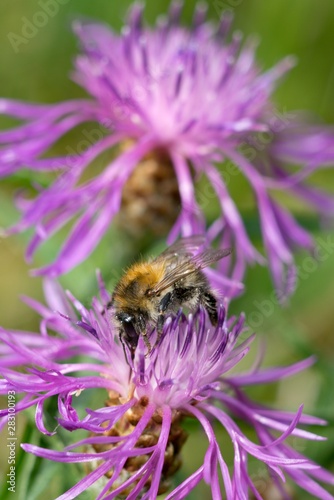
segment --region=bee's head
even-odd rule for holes
[[[121,330],[120,339],[125,342],[130,349],[133,354],[138,344],[139,334],[136,329],[136,320],[134,315],[124,312],[120,312],[115,316],[121,324]]]

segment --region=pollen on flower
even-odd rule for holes
[[[180,469],[182,462],[180,454],[183,446],[187,439],[188,434],[181,426],[183,416],[181,412],[174,410],[172,416],[170,429],[164,452],[164,461],[158,489],[158,495],[165,493],[170,489],[172,476]],[[130,436],[142,418],[149,403],[148,397],[144,396],[119,419],[111,429],[102,434],[107,437],[126,438]],[[154,413],[140,436],[135,444],[134,449],[138,449],[154,447],[158,446],[159,439],[161,434],[162,428],[163,417],[160,409],[156,409]],[[151,454],[138,454],[137,456],[134,454],[125,461],[119,480],[115,482],[110,491],[120,487],[124,482],[131,479],[149,460]],[[108,444],[98,444],[94,443],[92,446],[96,453],[101,453],[110,451],[119,447],[119,442]],[[112,390],[109,394],[109,398],[105,403],[107,407],[121,406],[122,402]],[[127,498],[137,485],[142,476],[139,476],[138,481],[131,482],[129,487],[123,489],[118,498]],[[149,490],[152,482],[153,470],[152,474],[142,486],[142,493]],[[114,472],[113,468],[105,472],[105,477],[110,479]],[[100,465],[101,461],[97,459],[96,466]],[[95,436],[92,432],[91,436]]]

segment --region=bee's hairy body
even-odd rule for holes
[[[130,348],[132,357],[137,346],[139,336],[142,335],[149,353],[151,349],[147,331],[149,326],[157,326],[157,342],[161,335],[166,315],[177,312],[181,307],[186,307],[190,310],[195,310],[199,305],[203,305],[207,311],[213,325],[217,324],[217,300],[202,269],[204,267],[228,254],[226,250],[220,251],[208,250],[194,257],[183,246],[187,247],[194,239],[186,238],[175,244],[154,260],[148,262],[136,263],[127,270],[116,286],[110,304],[113,308],[115,321],[120,333],[120,340]]]

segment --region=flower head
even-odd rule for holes
[[[54,105],[32,105],[6,100],[1,100],[1,111],[26,121],[23,125],[0,134],[0,140],[3,145],[0,155],[1,175],[8,175],[23,167],[35,170],[58,171],[57,178],[50,187],[41,190],[34,199],[19,199],[18,204],[23,216],[14,230],[20,231],[32,226],[37,229],[26,253],[29,259],[42,242],[71,220],[75,220],[72,230],[60,251],[56,261],[37,272],[54,276],[64,273],[86,258],[96,246],[118,212],[129,217],[164,228],[170,211],[170,242],[179,235],[201,234],[205,229],[202,206],[217,197],[221,211],[216,215],[215,233],[223,240],[232,242],[237,250],[234,277],[240,279],[246,263],[265,261],[251,242],[238,208],[230,195],[224,177],[224,169],[230,162],[246,177],[255,194],[265,250],[276,286],[283,294],[291,293],[294,283],[293,247],[312,248],[312,238],[271,194],[273,190],[284,190],[306,201],[320,213],[333,213],[334,199],[305,184],[305,180],[317,167],[333,165],[333,129],[319,126],[312,127],[291,118],[279,123],[270,97],[279,80],[295,63],[290,56],[268,71],[262,73],[255,61],[255,41],[250,39],[242,46],[240,32],[229,37],[230,15],[226,14],[216,28],[206,21],[202,4],[196,10],[192,27],[187,29],[179,25],[180,3],[173,3],[168,18],[159,21],[154,29],[145,28],[142,21],[142,7],[134,3],[120,36],[101,24],[75,22],[74,29],[81,42],[82,53],[76,60],[74,78],[90,95],[90,99],[69,101]],[[83,152],[54,157],[45,157],[49,147],[77,125],[93,121],[104,126],[104,131],[94,129],[87,139],[88,145]],[[105,151],[110,151],[117,145],[121,146],[118,154],[106,162],[104,170],[87,180],[86,168]],[[204,200],[197,200],[195,193],[196,178],[205,175],[213,187]],[[269,144],[264,148],[259,136],[262,132],[269,136]],[[138,186],[139,175],[145,175],[144,185]],[[141,166],[149,157],[153,167]],[[148,213],[155,213],[148,219],[141,217]],[[297,168],[297,172],[291,173],[290,164]]]
[[[183,426],[185,417],[196,419],[203,428],[208,444],[202,465],[166,497],[183,499],[202,479],[210,485],[213,498],[221,498],[219,470],[222,476],[227,500],[247,498],[250,493],[261,499],[248,468],[248,457],[253,456],[268,468],[271,478],[281,491],[285,474],[316,498],[328,500],[333,498],[316,480],[334,484],[334,477],[286,444],[287,436],[318,440],[322,438],[298,426],[305,424],[324,424],[319,418],[302,415],[302,406],[295,415],[266,408],[249,399],[244,389],[249,385],[272,382],[294,374],[310,365],[314,360],[309,359],[286,368],[260,370],[256,367],[248,373],[231,375],[231,371],[248,352],[253,337],[240,341],[244,319],[227,319],[224,308],[220,307],[218,327],[212,328],[203,309],[187,317],[181,313],[167,322],[159,346],[146,358],[144,344],[140,339],[134,360],[127,362],[112,323],[103,310],[109,296],[101,283],[102,303],[95,298],[89,311],[70,295],[70,303],[59,287],[48,284],[47,295],[51,309],[61,310],[61,314],[29,299],[28,303],[42,315],[41,333],[1,331],[1,393],[14,390],[24,396],[17,403],[17,411],[36,406],[36,425],[43,434],[51,435],[58,431],[46,429],[43,419],[43,405],[51,396],[58,396],[58,425],[69,431],[83,429],[89,432],[89,437],[72,444],[62,451],[41,448],[31,444],[22,444],[23,449],[46,459],[68,463],[77,462],[88,464],[87,475],[58,499],[73,499],[101,479],[98,499],[110,499],[119,497],[155,499],[159,493],[167,491],[174,474],[181,465],[181,451],[187,436]],[[212,424],[213,419],[226,429],[234,448],[234,466],[230,473],[218,444]],[[78,409],[82,391],[95,388],[106,389],[107,402],[99,408],[85,410],[84,416]],[[243,433],[234,417],[252,426],[259,442],[254,443]],[[73,360],[73,355],[82,355],[81,360]],[[2,410],[0,414],[6,422],[6,411]]]

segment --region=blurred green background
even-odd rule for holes
[[[245,311],[249,318],[250,327],[259,333],[257,343],[265,340],[267,349],[264,365],[285,364],[299,360],[311,354],[317,354],[317,364],[306,372],[274,386],[252,389],[253,396],[278,408],[296,410],[300,403],[305,403],[305,410],[328,420],[329,426],[318,431],[328,437],[328,441],[308,444],[298,441],[297,448],[334,471],[334,400],[333,393],[334,371],[334,307],[334,254],[329,254],[326,260],[313,267],[308,264],[305,255],[299,254],[296,259],[304,271],[304,275],[290,304],[283,309],[276,304],[267,271],[257,266],[247,273],[245,294],[232,305],[233,312]],[[225,8],[233,9],[235,17],[234,28],[242,31],[244,35],[257,34],[261,41],[258,51],[258,62],[266,70],[287,54],[295,54],[299,63],[281,84],[274,96],[277,109],[282,112],[299,109],[307,109],[319,119],[327,123],[334,123],[334,2],[330,0],[317,1],[313,0],[270,0],[208,1],[210,18],[216,22]],[[23,25],[35,18],[45,0],[1,0],[0,37],[0,96],[22,100],[49,103],[84,96],[84,92],[69,79],[73,59],[77,52],[77,42],[70,28],[73,19],[84,16],[107,22],[116,30],[120,29],[130,2],[111,0],[64,0],[58,3],[59,10],[28,42],[13,48],[10,33],[21,35]],[[26,294],[42,300],[41,280],[29,277],[29,268],[24,261],[24,249],[30,235],[26,234],[0,240],[1,279],[0,284],[0,324],[7,328],[36,329],[39,325],[36,315],[20,302],[19,295]],[[112,231],[88,261],[61,279],[62,283],[88,305],[91,296],[96,293],[95,268],[101,268],[111,287],[121,269],[136,257],[136,251],[123,252],[127,240]],[[83,473],[78,468],[70,481],[63,465],[41,463],[32,457],[21,457],[22,480],[18,481],[18,498],[31,500],[53,498]],[[0,189],[0,226],[6,227],[18,218],[13,206],[12,196],[17,188],[28,183],[27,175],[23,173],[2,182]],[[254,225],[256,213],[252,197],[238,178],[230,187],[256,243],[260,234]],[[206,443],[204,436],[190,426],[191,436],[184,452],[184,465],[178,479],[182,478],[199,465]],[[291,204],[297,216],[312,230],[317,238],[327,239],[327,233],[334,237],[333,225],[324,229],[305,207]],[[159,14],[166,11],[170,1],[146,1],[145,17],[151,24]],[[61,240],[57,238],[38,253],[33,267],[44,265],[57,250]],[[19,435],[22,440],[36,442],[37,438],[29,425],[29,417],[19,418]],[[334,171],[328,171],[315,177],[313,181],[334,193]],[[188,0],[185,4],[183,18],[185,25],[191,21],[195,1]],[[189,498],[194,500],[208,497],[207,488],[201,484]],[[254,476],[263,481],[263,466],[255,463],[253,467]],[[164,246],[162,242],[148,249],[140,248],[141,252],[153,253]],[[256,354],[255,345],[243,367],[249,366]],[[222,433],[222,448],[231,457],[231,451]],[[30,473],[35,485],[27,497],[26,491],[34,483],[23,476]],[[6,457],[3,453],[0,462],[1,471],[5,473]],[[11,124],[10,120],[0,117],[2,128]],[[305,493],[296,492],[296,498],[309,498]],[[87,493],[79,497],[85,499],[95,498]],[[42,483],[51,482],[43,492]],[[65,477],[65,483],[58,480]]]

